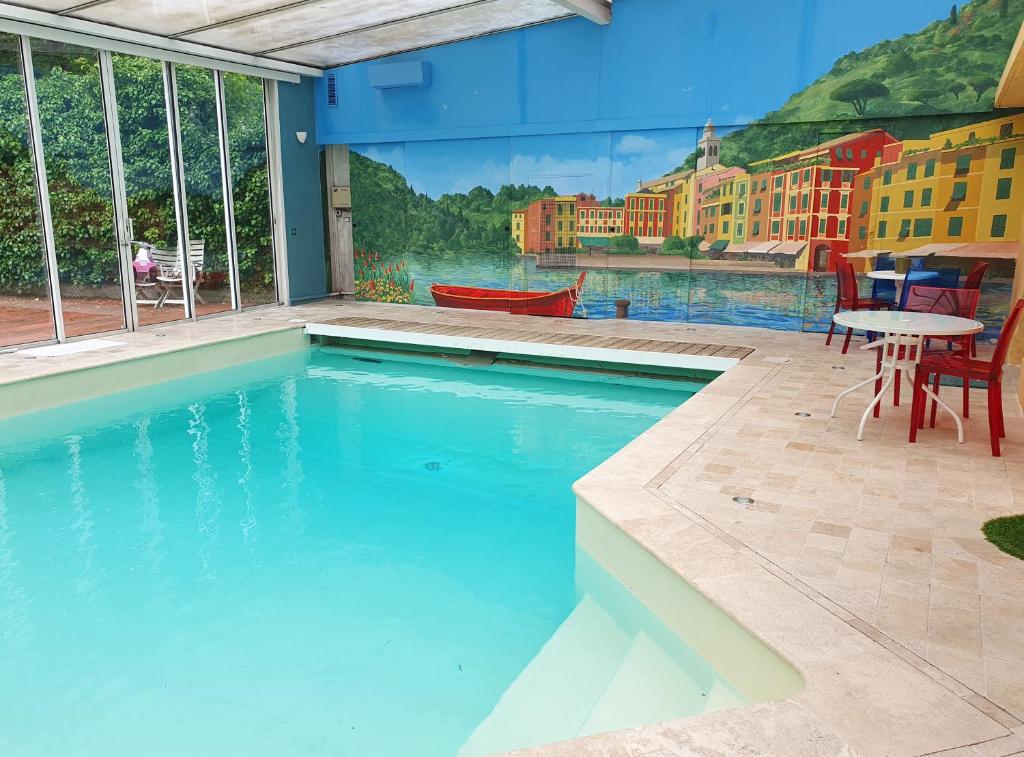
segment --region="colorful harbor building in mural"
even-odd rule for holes
[[[873,166],[859,175],[852,196],[850,249],[889,252],[916,251],[925,254],[951,255],[969,250],[973,257],[1015,258],[1020,240],[1024,176],[1024,115],[1019,114],[931,134],[930,139],[898,141],[887,146]]]
[[[726,166],[718,161],[719,140],[709,120],[697,145],[697,167],[637,183],[637,190],[624,196],[624,207],[607,207],[590,195],[545,197],[513,211],[514,238],[521,252],[534,253],[562,250],[606,251],[616,236],[635,237],[641,247],[656,249],[669,237],[701,237],[700,249],[709,259],[762,261],[802,271],[832,271],[841,255],[866,250],[887,253],[922,249],[921,255],[942,251],[950,254],[970,244],[969,256],[1013,257],[1020,242],[1024,153],[1024,114],[933,133],[927,140],[899,140],[881,128],[847,134],[807,148],[753,162],[748,167]]]

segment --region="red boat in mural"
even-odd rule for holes
[[[538,292],[433,284],[430,290],[436,306],[506,312],[514,314],[560,317],[571,317],[581,294],[586,274],[584,270],[573,286],[553,292]]]

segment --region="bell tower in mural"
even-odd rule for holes
[[[709,118],[704,128],[702,136],[698,143],[697,158],[696,168],[699,170],[706,169],[719,164],[719,149],[721,140],[716,134],[714,127],[710,118]]]

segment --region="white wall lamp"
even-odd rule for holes
[[[307,137],[307,131],[297,131],[295,135],[297,140],[301,144],[305,144]]]

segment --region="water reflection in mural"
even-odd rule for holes
[[[575,317],[614,318],[616,298],[630,299],[630,317],[636,319],[764,327],[785,330],[827,331],[836,296],[835,278],[832,274],[754,273],[692,269],[678,272],[636,271],[590,268],[582,297],[575,313]],[[384,268],[405,262],[402,272],[414,286],[409,302],[429,306],[434,304],[429,291],[429,283],[440,281],[460,285],[501,288],[510,285],[515,289],[555,290],[572,285],[579,269],[543,269],[532,257],[454,252],[442,253],[409,251],[380,259]],[[986,323],[986,338],[994,338],[1005,315],[1012,283],[1005,280],[985,284],[978,317]],[[870,282],[862,281],[862,290],[867,293]]]

